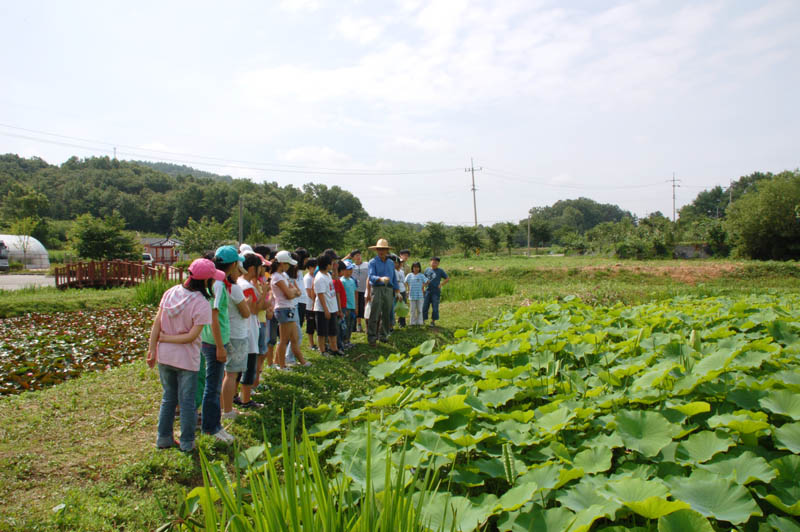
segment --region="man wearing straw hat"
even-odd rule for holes
[[[368,248],[376,250],[377,256],[371,259],[368,266],[368,281],[371,287],[371,309],[368,324],[368,341],[370,346],[375,347],[377,341],[387,342],[389,333],[390,317],[393,299],[399,296],[399,287],[396,279],[394,262],[388,258],[388,252],[391,248],[386,239],[379,239],[375,245]],[[378,329],[380,323],[380,335]]]

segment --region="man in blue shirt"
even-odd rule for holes
[[[439,268],[440,257],[432,257],[429,268],[423,273],[428,281],[423,304],[423,322],[427,321],[429,308],[432,306],[431,327],[435,327],[435,323],[439,318],[439,304],[441,291],[441,287],[449,282],[449,277],[443,269]]]
[[[368,248],[376,250],[377,256],[370,260],[368,267],[368,280],[370,287],[370,293],[371,308],[368,323],[368,342],[371,347],[376,347],[376,341],[387,342],[388,340],[392,302],[399,294],[399,287],[396,279],[394,262],[388,258],[389,245],[387,239],[379,239],[375,245]],[[380,325],[380,335],[378,329]]]

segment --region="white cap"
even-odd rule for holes
[[[253,253],[253,248],[249,245],[245,243],[242,243],[239,247],[239,253],[243,255],[247,253]]]
[[[281,263],[288,263],[293,266],[297,265],[297,261],[292,258],[290,252],[285,250],[282,250],[277,253],[275,257],[276,260]]]

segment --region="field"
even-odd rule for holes
[[[324,360],[306,351],[314,366],[287,374],[268,371],[259,397],[268,408],[239,418],[229,427],[243,448],[280,439],[280,409],[305,408],[305,421],[324,461],[338,467],[364,456],[362,426],[344,430],[351,422],[370,418],[376,450],[406,448],[406,464],[436,464],[447,483],[449,503],[466,529],[485,520],[500,530],[526,530],[529,523],[551,523],[546,530],[617,525],[679,530],[684,519],[699,527],[790,527],[798,509],[795,484],[797,443],[796,366],[800,269],[796,263],[633,261],[575,258],[501,256],[466,259],[446,257],[442,265],[453,277],[443,294],[442,317],[439,328],[396,330],[391,344],[371,351],[360,334],[348,359]],[[146,530],[173,520],[183,493],[203,483],[199,458],[153,448],[160,387],[156,374],[142,363],[146,328],[154,310],[135,306],[132,291],[112,290],[81,299],[40,291],[16,296],[0,324],[0,361],[8,365],[5,377],[27,362],[24,375],[47,389],[0,398],[0,503],[4,507],[0,530]],[[64,359],[66,350],[86,357],[95,367],[81,367],[62,384],[50,385],[40,367]],[[232,469],[237,452],[200,437],[199,446],[210,459]],[[103,332],[115,322],[119,326],[111,335],[126,348],[113,360],[104,360]],[[729,497],[714,505],[704,503],[711,492]],[[30,350],[39,354],[34,365],[22,355]],[[6,381],[5,388],[17,392],[24,385]],[[19,333],[41,329],[48,334]]]

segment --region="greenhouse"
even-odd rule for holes
[[[35,238],[30,236],[0,234],[0,241],[4,242],[8,249],[8,259],[10,263],[18,262],[24,264],[26,269],[49,269],[50,265],[48,252],[41,242]]]

